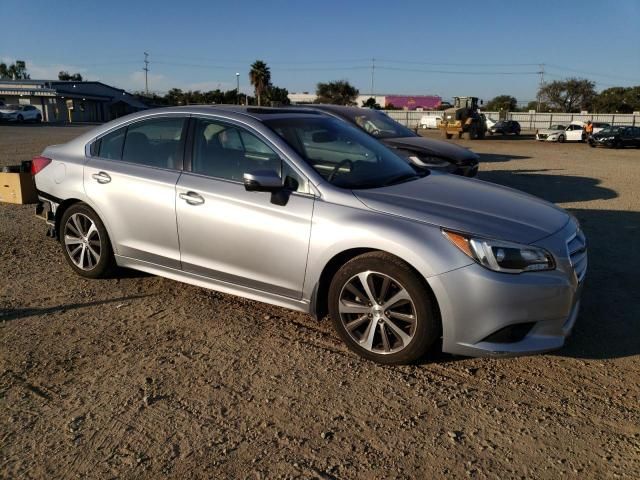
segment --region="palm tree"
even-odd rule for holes
[[[265,93],[271,82],[271,75],[270,70],[266,63],[260,60],[256,60],[251,66],[251,69],[249,73],[249,78],[251,83],[254,87],[259,107],[261,104],[261,97],[263,93]]]

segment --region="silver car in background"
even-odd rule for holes
[[[104,276],[116,265],[321,316],[330,314],[336,330],[347,345],[362,356],[381,363],[413,363],[440,340],[443,351],[463,355],[508,355],[540,352],[561,347],[574,324],[587,265],[586,241],[575,218],[550,203],[505,187],[413,166],[359,129],[324,115],[266,108],[188,106],[145,111],[104,124],[66,144],[49,147],[31,164],[40,199],[36,212],[49,223],[49,234],[60,240],[64,256],[75,273],[92,278]]]

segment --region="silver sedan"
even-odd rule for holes
[[[288,109],[190,106],[145,111],[107,123],[63,145],[51,146],[31,163],[40,199],[36,212],[49,223],[49,234],[60,241],[65,258],[75,273],[93,278],[111,274],[116,266],[136,269],[191,284],[306,312],[321,318],[329,314],[340,337],[354,352],[380,363],[414,362],[439,341],[445,352],[467,355],[503,355],[539,352],[561,347],[575,322],[587,263],[586,240],[574,218],[558,207],[523,193],[485,182],[437,172],[407,162],[363,132],[343,122],[322,115]]]

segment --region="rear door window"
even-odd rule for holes
[[[91,149],[91,155],[94,156],[115,160],[121,160],[124,141],[126,131],[126,127],[115,130],[104,136],[92,144]]]
[[[175,169],[181,168],[183,144],[182,142],[185,118],[159,118],[140,122],[128,126],[125,138],[122,154],[122,161],[160,168]]]
[[[90,152],[92,156],[114,160],[119,160],[148,166],[171,169],[182,169],[183,142],[186,119],[182,117],[172,117],[147,120],[132,124],[115,130],[100,138],[91,145]]]

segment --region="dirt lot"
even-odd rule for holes
[[[74,275],[64,262],[58,244],[44,236],[44,224],[33,216],[33,206],[0,205],[0,478],[418,478],[459,477],[486,478],[640,478],[640,285],[640,150],[596,150],[580,144],[539,144],[528,138],[499,138],[460,142],[482,153],[480,178],[521,189],[557,203],[577,214],[590,241],[590,263],[581,316],[566,347],[552,354],[512,359],[474,359],[433,355],[420,365],[388,368],[361,360],[342,345],[327,322],[316,322],[308,316],[147,275],[125,272],[120,278],[90,282]],[[63,142],[83,132],[83,127],[0,126],[0,166],[31,158],[49,144]]]

